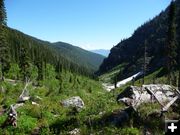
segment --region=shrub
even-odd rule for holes
[[[123,128],[121,132],[122,135],[140,135],[140,131],[136,128]]]
[[[27,115],[21,115],[17,121],[18,127],[18,128],[20,131],[24,131],[26,133],[30,133],[32,130],[33,129],[36,127],[37,119],[35,118],[33,118]]]

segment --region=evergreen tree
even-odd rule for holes
[[[147,40],[145,40],[144,47],[144,56],[143,69],[143,79],[142,83],[143,85],[145,81],[145,77],[147,68]]]
[[[19,57],[20,61],[19,65],[21,70],[21,74],[23,75],[23,81],[25,81],[27,80],[25,79],[30,77],[29,67],[30,69],[30,64],[28,54],[26,49],[24,48],[26,47],[22,47],[20,50],[20,59]]]
[[[114,79],[114,87],[117,88],[117,75],[115,75],[113,79]]]
[[[63,79],[61,78],[63,78],[61,74],[59,74],[59,93],[61,93],[63,88]]]
[[[37,48],[39,49],[35,49],[37,50],[35,51],[37,55],[37,57],[34,61],[36,62],[34,62],[38,69],[38,79],[37,77],[38,81],[43,80],[44,77],[43,72],[43,63],[42,54],[40,52],[40,48]],[[39,52],[36,52],[37,51]]]
[[[38,81],[43,80],[43,61],[39,59],[36,63],[36,65],[38,69],[38,79],[37,77]]]
[[[19,79],[19,74],[20,70],[19,65],[15,63],[11,63],[10,66],[10,68],[8,72],[7,73],[7,77],[12,79],[17,80]]]
[[[6,11],[4,3],[4,0],[0,0],[0,25],[3,26],[1,25],[6,26],[7,24],[7,18]]]
[[[180,68],[178,68],[178,90],[180,90]]]
[[[44,73],[44,79],[46,79],[47,74],[46,69],[47,71],[47,61],[44,57],[43,69],[44,69],[43,75]]]
[[[6,40],[6,24],[7,26],[6,20],[7,22],[6,12],[4,4],[4,0],[0,0],[0,57],[1,73],[1,79],[2,81],[4,77],[4,73],[9,69],[10,65],[10,61],[9,58],[10,60],[9,51],[9,47]]]
[[[175,22],[176,18],[176,8],[175,3],[173,0],[170,5],[169,12],[169,26],[168,28],[167,43],[165,51],[166,49],[166,66],[168,77],[168,84],[171,84],[171,82],[175,76],[174,71],[176,69],[174,69],[176,65],[176,55],[177,57],[176,48],[176,26]]]

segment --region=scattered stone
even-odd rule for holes
[[[36,105],[39,106],[39,104],[35,102],[32,101],[32,105]]]
[[[76,128],[68,133],[71,135],[80,135],[80,129]]]
[[[71,106],[72,107],[76,107],[78,110],[83,108],[84,107],[84,103],[82,99],[78,96],[74,96],[76,97],[72,97],[61,102],[64,107],[70,107]]]

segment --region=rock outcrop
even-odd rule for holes
[[[148,85],[143,85],[142,87],[132,86],[131,86],[126,89],[121,93],[118,95],[117,100],[123,102],[128,105],[135,107],[139,106],[142,103],[153,102],[157,102],[163,107],[165,107],[167,104],[169,107],[168,103],[175,102],[178,97],[178,94],[176,88],[169,85],[161,84],[150,84]]]
[[[61,104],[65,107],[71,107],[69,106],[74,107],[75,107],[79,110],[83,108],[84,107],[84,103],[82,99],[78,96],[74,96],[76,97],[72,97],[61,102]]]

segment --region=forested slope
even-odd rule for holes
[[[103,56],[89,52],[77,47],[62,42],[56,43],[52,43],[45,41],[40,40],[25,34],[19,31],[9,28],[7,28],[7,40],[9,47],[10,45],[11,55],[12,61],[17,62],[19,62],[20,53],[21,47],[26,48],[29,57],[31,62],[40,61],[44,63],[48,63],[53,64],[56,68],[56,70],[60,69],[61,70],[63,69],[82,74],[86,75],[91,74],[96,70],[97,70],[99,66],[102,62],[104,58]]]
[[[89,69],[91,69],[95,71],[96,69],[97,71],[99,67],[105,57],[101,55],[85,50],[79,47],[74,46],[70,44],[62,42],[55,42],[57,43],[53,43],[53,48],[54,46],[56,50],[64,56],[69,59],[75,62],[75,63],[79,63],[79,64],[84,66]]]
[[[164,49],[167,42],[166,39],[167,39],[168,25],[168,15],[169,7],[164,11],[163,11],[157,16],[153,19],[147,22],[138,28],[137,29],[130,38],[123,40],[111,49],[109,56],[105,59],[100,67],[99,71],[96,73],[101,74],[102,74],[112,69],[118,65],[122,64],[126,65],[124,67],[123,73],[124,78],[133,74],[141,70],[142,70],[142,66],[144,57],[144,45],[146,41],[146,46],[148,62],[147,65],[148,69],[148,72],[152,72],[163,66],[165,62],[164,55],[165,50]],[[180,1],[178,0],[176,2],[176,11],[177,37],[177,43],[179,43],[180,41],[180,37],[179,39],[180,33]]]

